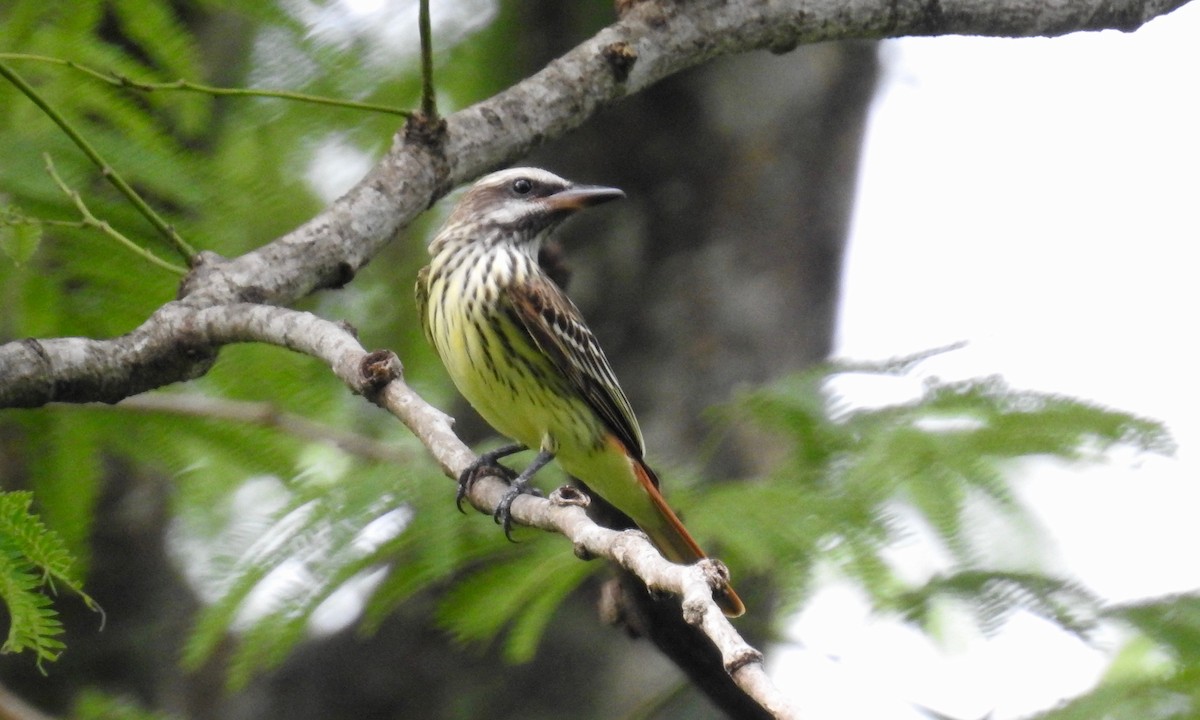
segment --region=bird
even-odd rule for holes
[[[629,517],[671,562],[691,563],[707,557],[663,497],[657,475],[646,463],[643,435],[630,404],[598,342],[575,304],[538,264],[538,251],[559,224],[582,209],[625,197],[620,189],[573,183],[543,169],[522,167],[502,170],[484,176],[467,189],[429,245],[430,263],[419,271],[416,286],[417,306],[424,332],[459,391],[488,424],[513,442],[480,455],[459,477],[459,502],[475,478],[487,471],[504,473],[512,482],[493,515],[509,533],[511,503],[521,492],[529,492],[532,476],[551,461]],[[728,583],[714,596],[725,615],[739,617],[746,608]],[[536,450],[535,458],[517,475],[497,461],[524,450]]]

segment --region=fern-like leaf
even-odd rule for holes
[[[1182,662],[1200,668],[1200,594],[1183,594],[1153,599],[1143,602],[1115,606],[1106,610],[1106,616],[1125,622],[1170,651],[1173,656]]]
[[[996,377],[953,383],[930,380],[907,401],[874,407],[852,407],[830,394],[831,379],[846,373],[893,377],[911,373],[929,354],[880,363],[830,364],[789,377],[745,395],[736,406],[762,432],[767,448],[773,438],[778,460],[765,478],[720,487],[701,497],[695,507],[684,507],[698,534],[724,537],[718,553],[732,568],[769,573],[775,582],[801,593],[784,606],[792,607],[813,583],[812,575],[820,560],[858,582],[879,607],[896,610],[918,622],[924,619],[936,597],[950,595],[970,602],[982,627],[988,631],[1015,609],[1026,608],[1082,635],[1089,628],[1095,612],[1095,600],[1074,584],[1038,574],[986,568],[972,511],[993,510],[1020,535],[1034,527],[1009,485],[1013,460],[1036,455],[1083,461],[1101,457],[1104,450],[1123,444],[1144,452],[1169,453],[1174,445],[1162,424],[1071,398],[1014,389]],[[931,530],[948,554],[951,567],[914,589],[899,581],[885,552],[914,528]]]
[[[967,602],[974,611],[979,625],[985,632],[993,632],[1017,610],[1025,610],[1055,623],[1084,639],[1095,626],[1099,603],[1097,598],[1077,583],[1036,573],[970,570],[935,577],[920,587],[896,596],[892,606],[906,619],[920,625],[926,625],[938,600],[949,597]]]
[[[48,593],[56,583],[78,593],[91,608],[97,606],[82,590],[82,584],[73,571],[73,561],[60,537],[45,527],[37,516],[31,513],[32,493],[19,492],[0,493],[0,598],[7,606],[11,620],[8,634],[0,648],[0,652],[32,651],[37,659],[39,669],[44,669],[43,663],[55,661],[65,647],[60,639],[63,629]]]

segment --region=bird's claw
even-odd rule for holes
[[[511,535],[512,524],[511,507],[514,500],[522,494],[530,494],[541,498],[542,494],[537,488],[530,486],[528,479],[519,477],[511,484],[498,503],[493,513],[493,518],[495,522],[502,525],[505,536],[510,542],[516,542]]]
[[[516,497],[525,493],[541,496],[540,492],[530,486],[530,481],[534,474],[552,460],[554,456],[550,451],[540,450],[531,464],[519,475],[510,469],[498,463],[499,459],[527,449],[526,445],[510,444],[482,454],[461,473],[458,479],[458,488],[456,496],[456,506],[462,511],[461,503],[473,484],[481,477],[492,475],[503,478],[509,483],[509,487],[497,505],[493,513],[493,519],[504,528],[505,536],[512,542],[511,530],[512,526],[511,506]]]
[[[458,477],[456,497],[456,506],[460,512],[466,513],[462,506],[462,502],[473,485],[479,478],[489,476],[498,476],[511,483],[516,476],[514,471],[501,464],[495,459],[484,454],[471,463]]]

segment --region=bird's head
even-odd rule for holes
[[[465,192],[453,210],[435,244],[443,237],[456,237],[477,242],[511,242],[536,255],[537,248],[548,233],[569,216],[587,207],[623,197],[624,193],[616,188],[575,184],[545,170],[534,168],[512,168],[492,173],[480,179]],[[431,253],[439,249],[431,245]]]

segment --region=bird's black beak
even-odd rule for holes
[[[543,202],[550,208],[552,212],[568,214],[573,213],[588,207],[625,197],[625,193],[619,189],[610,187],[583,185],[573,185],[565,189],[544,198]]]

